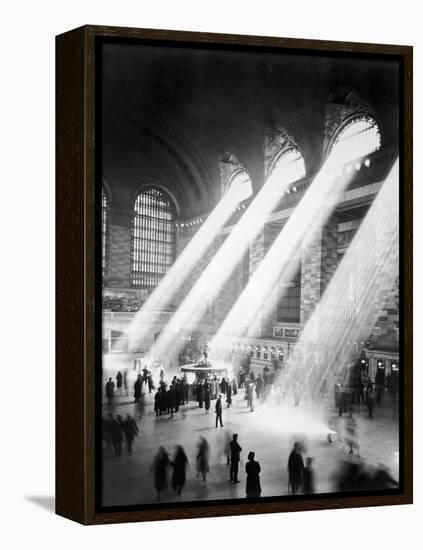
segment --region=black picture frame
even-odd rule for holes
[[[412,503],[413,487],[412,479],[413,461],[412,451],[413,413],[412,374],[413,323],[412,306],[412,222],[413,209],[412,186],[412,46],[403,46],[354,43],[127,28],[94,26],[88,25],[65,33],[56,37],[56,198],[56,289],[56,510],[58,514],[84,524],[94,524],[252,514],[400,504]],[[400,243],[402,338],[403,367],[400,448],[402,458],[399,490],[376,494],[314,495],[240,502],[236,501],[172,505],[162,504],[103,509],[99,504],[101,469],[99,462],[99,436],[101,417],[98,413],[98,405],[101,400],[101,379],[98,374],[101,363],[101,323],[99,317],[102,286],[98,283],[101,263],[99,199],[99,179],[101,156],[97,111],[101,96],[98,74],[99,46],[105,42],[162,45],[174,47],[215,48],[249,52],[266,51],[315,55],[341,55],[397,59],[401,66],[400,111],[400,167],[402,190],[400,206],[401,224]]]

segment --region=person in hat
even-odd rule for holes
[[[246,494],[247,498],[255,498],[260,497],[261,493],[260,476],[260,470],[261,472],[260,464],[254,460],[255,453],[251,451],[248,455],[248,461],[245,467],[246,472],[247,476],[246,483]]]
[[[303,459],[301,453],[301,445],[299,442],[295,442],[292,450],[289,456],[288,463],[289,487],[290,493],[294,495],[297,494],[302,485],[303,481],[303,477],[304,467]]]
[[[314,494],[314,473],[312,463],[314,458],[310,457],[306,457],[306,464],[303,471],[303,490],[304,494]]]

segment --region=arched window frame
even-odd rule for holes
[[[302,168],[301,166],[302,171],[296,181],[303,179],[306,175],[306,169],[304,157],[301,150],[297,147],[293,145],[285,149],[280,150],[275,156],[271,164],[268,177],[270,177],[277,169],[278,165],[281,161],[286,155],[294,154],[298,155],[298,159],[301,159],[302,163]]]
[[[301,259],[298,259],[298,267],[290,282],[282,288],[278,302],[277,317],[278,322],[295,323],[299,323],[301,316],[301,299],[302,287],[301,283],[302,275],[302,270]]]
[[[133,212],[131,242],[131,287],[144,289],[145,299],[151,291],[157,286],[174,261],[175,255],[176,234],[175,225],[176,208],[173,200],[169,193],[155,185],[145,185],[136,194],[133,201]],[[158,206],[161,200],[162,205]]]
[[[245,169],[242,168],[237,170],[232,174],[225,187],[224,193],[228,192],[231,187],[236,184],[237,180],[244,177],[243,186],[245,187],[249,186],[249,188],[244,199],[243,197],[239,202],[243,202],[249,198],[253,195],[253,186],[252,181],[248,173]]]
[[[379,150],[382,146],[382,134],[379,123],[375,116],[365,113],[355,113],[343,121],[338,127],[332,136],[327,148],[326,157],[328,157],[331,152],[340,140],[341,137],[344,132],[353,125],[358,123],[361,121],[366,121],[371,123],[372,127],[376,127],[376,132],[379,138],[379,143],[378,147],[375,147],[375,151]]]

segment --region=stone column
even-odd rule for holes
[[[106,281],[110,286],[130,288],[131,263],[131,249],[132,227],[132,212],[127,210],[117,209],[111,209],[111,216],[109,230],[109,258],[108,281]]]
[[[399,347],[399,239],[397,233],[395,241],[388,246],[389,234],[388,227],[391,220],[387,220],[386,216],[398,216],[398,212],[394,209],[393,213],[388,213],[387,205],[382,202],[377,204],[379,210],[376,214],[377,223],[374,237],[375,241],[374,259],[376,270],[376,275],[374,279],[372,297],[379,315],[373,327],[370,326],[372,346],[377,349],[388,351],[398,351]]]
[[[334,215],[323,227],[318,229],[312,237],[309,245],[306,249],[302,248],[301,271],[301,303],[300,322],[305,324],[310,317],[321,298],[325,289],[337,267],[338,227],[337,219]]]
[[[280,220],[266,223],[258,236],[251,244],[250,249],[250,278],[253,276],[254,272],[265,256],[268,251],[283,228],[284,222]],[[253,325],[249,328],[248,335],[251,337],[272,336],[273,332],[273,327],[277,319],[277,302],[270,303],[266,297],[263,297],[263,308],[257,316]],[[260,292],[259,288],[256,292]]]
[[[214,318],[215,326],[218,328],[223,322],[243,290],[243,260],[241,258],[237,265],[236,265],[217,295],[214,302]],[[218,238],[218,246],[222,245],[224,241],[229,235],[223,235]]]

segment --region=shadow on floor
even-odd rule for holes
[[[55,500],[54,496],[25,496],[25,499],[30,502],[42,508],[51,513],[55,513]]]

